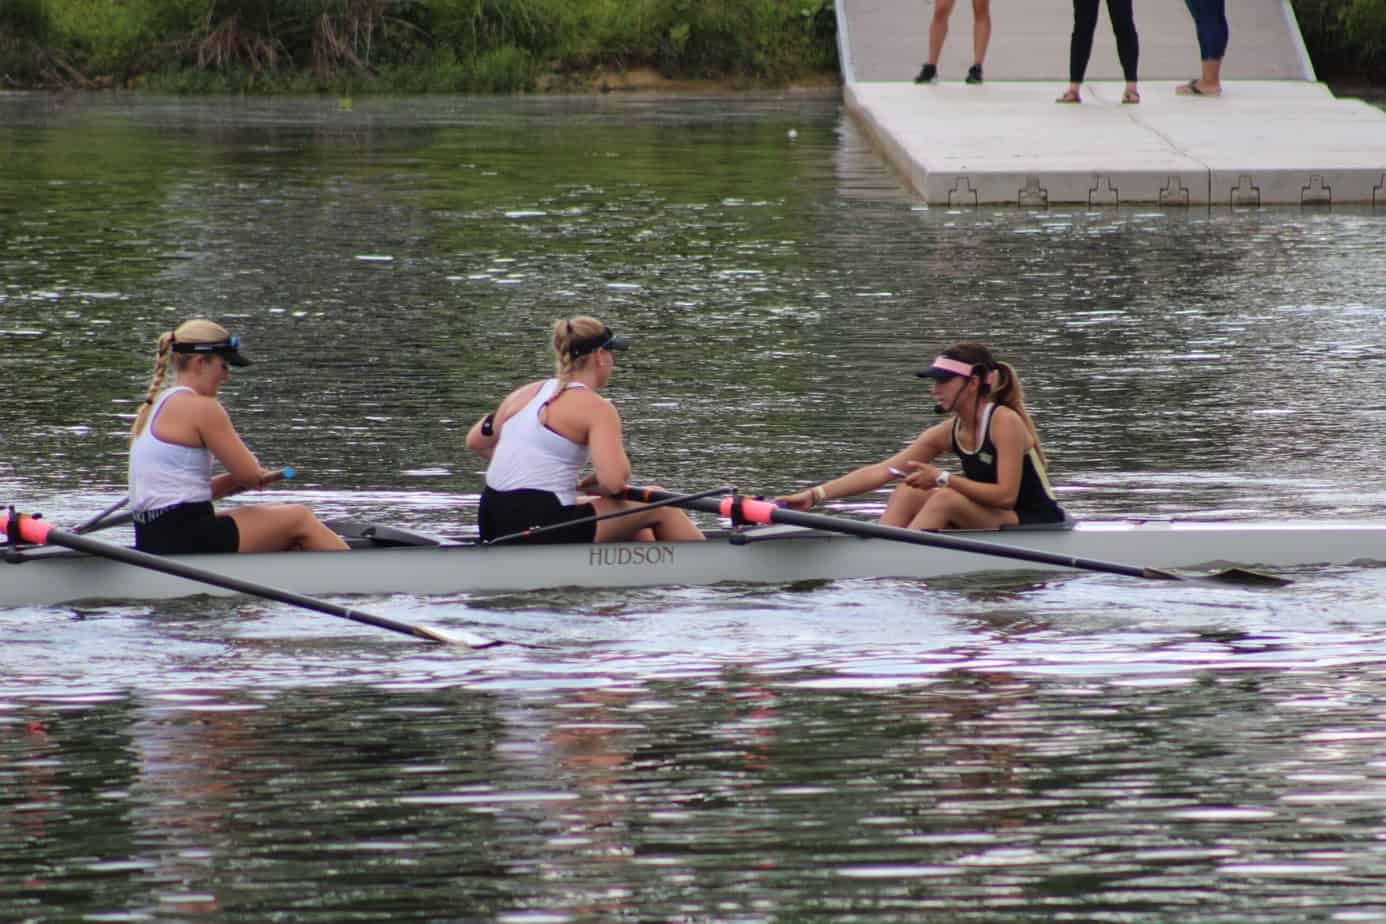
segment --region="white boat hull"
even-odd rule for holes
[[[359,549],[344,553],[292,553],[182,557],[180,561],[210,571],[308,595],[493,593],[564,587],[626,587],[736,583],[781,583],[875,577],[923,579],[997,571],[1054,571],[1055,567],[988,555],[779,527],[748,530],[751,541],[736,545],[725,537],[701,543],[517,546],[453,545]],[[1193,569],[1234,564],[1261,568],[1386,562],[1386,522],[1234,523],[1094,522],[1081,523],[1071,530],[999,530],[949,534],[1074,557],[1114,561],[1143,567]],[[31,549],[19,563],[0,562],[0,607],[51,605],[97,600],[154,600],[194,595],[231,593],[201,583],[87,555]]]

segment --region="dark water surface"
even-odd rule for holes
[[[461,656],[341,621],[244,598],[0,612],[0,921],[974,922],[1386,922],[1386,569],[1306,569],[1275,593],[1082,574],[942,581],[374,598],[359,604],[392,617],[542,644]],[[955,338],[987,338],[1020,369],[1065,502],[1079,517],[1375,518],[1386,499],[1386,209],[933,211],[919,206],[869,148],[834,96],[546,99],[219,101],[0,95],[0,501],[75,524],[124,495],[124,432],[146,386],[156,335],[191,314],[211,314],[241,334],[257,364],[236,374],[223,399],[261,460],[301,472],[277,497],[450,536],[471,533],[481,468],[461,447],[466,427],[516,382],[545,374],[548,322],[590,310],[635,339],[612,384],[641,482],[780,493],[887,454],[932,419],[927,391],[909,373]],[[878,496],[840,507],[870,512]]]

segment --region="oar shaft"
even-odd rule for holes
[[[575,527],[614,518],[633,515],[652,509],[729,493],[733,489],[727,488],[719,488],[688,495],[672,495],[664,499],[641,505],[612,512],[544,526],[539,526],[511,533],[489,540],[488,545],[494,545],[522,538],[529,538],[553,531]]]
[[[478,637],[460,638],[427,627],[411,625],[287,590],[273,587],[195,567],[179,561],[100,541],[57,528],[34,518],[21,516],[17,525],[22,540],[36,545],[51,544],[240,593],[274,600],[426,640],[483,647],[499,643]],[[10,527],[10,514],[0,512],[0,532]]]
[[[913,530],[792,510],[769,502],[737,495],[719,499],[689,500],[687,506],[750,523],[781,523],[872,538],[879,538],[925,546],[994,556],[1082,570],[1093,570],[1134,577],[1172,579],[1175,575],[1126,564],[1071,556],[935,532]],[[631,488],[625,496],[638,501],[650,501],[676,496],[649,488]]]
[[[121,499],[79,526],[75,527],[73,531],[79,534],[103,528],[110,525],[115,525],[117,519],[125,519],[128,523],[128,517],[133,515],[126,515],[122,518],[114,518],[107,522],[107,518],[130,502],[128,496]]]

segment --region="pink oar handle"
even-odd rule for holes
[[[20,540],[29,544],[40,545],[46,544],[53,526],[47,522],[32,516],[24,514],[17,514],[14,519],[14,531]],[[0,512],[0,531],[7,535],[11,534],[11,515],[7,512]]]

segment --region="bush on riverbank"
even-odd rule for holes
[[[0,86],[57,88],[123,86],[199,92],[508,92],[601,87],[615,76],[647,68],[674,80],[707,79],[754,85],[778,85],[837,73],[836,26],[832,0],[120,0],[0,0]],[[1386,0],[1291,0],[1316,70],[1323,80],[1386,83]]]
[[[1326,80],[1350,80],[1386,83],[1386,0],[1293,0],[1292,4],[1298,17],[1302,33],[1319,77]]]
[[[648,67],[671,79],[729,79],[761,84],[781,84],[837,69],[833,0],[123,0],[3,0],[0,4],[0,86],[133,86],[192,91],[280,91],[284,90],[504,92],[592,86],[604,74]]]

